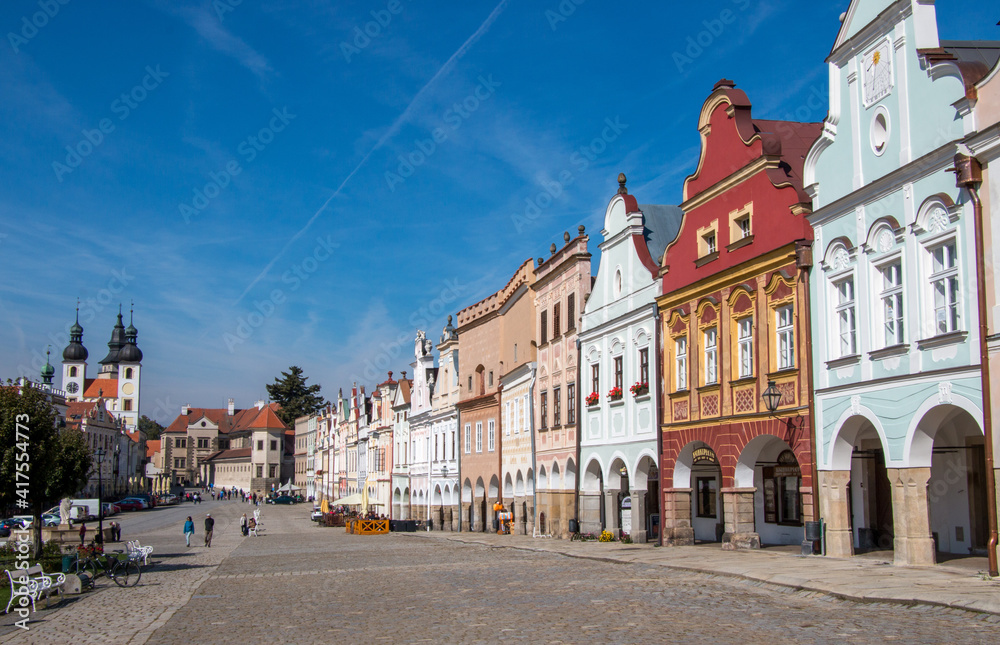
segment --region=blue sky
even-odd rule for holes
[[[135,323],[144,355],[141,412],[168,423],[184,404],[221,408],[229,396],[248,407],[281,370],[297,363],[329,398],[356,380],[369,385],[408,368],[417,327],[438,339],[446,316],[500,288],[524,259],[547,255],[549,245],[584,223],[597,261],[603,212],[621,171],[640,203],[676,203],[698,156],[697,114],[716,80],[729,77],[748,93],[757,117],[820,121],[826,114],[826,64],[846,2],[727,0],[697,3],[513,0],[493,3],[251,1],[90,3],[79,0],[24,0],[0,5],[0,170],[0,376],[37,375],[47,344],[60,359],[78,296],[93,375],[105,352],[119,302],[135,301]],[[944,39],[1000,39],[997,17],[985,4],[938,0],[939,32]],[[41,28],[26,27],[42,4],[53,14]]]

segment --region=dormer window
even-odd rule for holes
[[[705,251],[704,255],[712,254],[717,252],[716,237],[714,231],[702,237]]]
[[[749,214],[736,220],[736,224],[740,232],[740,239],[747,237],[751,234],[750,221]]]
[[[696,232],[698,248],[698,256],[696,262],[696,266],[700,266],[717,258],[718,256],[718,220],[714,220],[707,226],[698,229]]]

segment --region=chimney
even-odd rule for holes
[[[265,401],[261,400],[257,400],[254,405],[259,410],[260,410],[266,405]]]
[[[235,411],[234,399],[229,397],[228,402],[228,408],[227,406],[228,414],[229,416],[233,416]]]
[[[184,404],[181,409],[181,415],[187,416],[189,414],[190,410],[190,405],[188,404]]]

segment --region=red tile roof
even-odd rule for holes
[[[96,378],[86,380],[83,398],[97,398],[103,395],[105,398],[117,398],[118,394],[118,379],[104,379]]]
[[[286,424],[278,418],[273,409],[268,406],[259,411],[256,417],[249,423],[248,428],[281,429],[287,429]]]
[[[146,457],[152,459],[155,454],[160,451],[161,447],[161,440],[149,440],[146,444]]]
[[[164,432],[171,433],[186,434],[188,426],[197,422],[204,417],[219,427],[220,434],[227,434],[248,429],[251,423],[268,409],[272,414],[281,408],[278,403],[271,403],[261,409],[254,407],[242,410],[236,410],[233,415],[229,415],[226,408],[213,409],[203,408],[190,408],[187,415],[179,414]],[[285,428],[286,426],[275,416],[280,425],[270,426],[256,426],[263,427]]]
[[[203,461],[212,461],[228,459],[237,459],[248,458],[251,456],[252,448],[240,448],[238,449],[234,449],[224,450],[213,453],[204,459]]]

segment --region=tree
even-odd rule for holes
[[[307,377],[304,378],[302,368],[292,365],[287,372],[282,372],[280,379],[276,378],[274,384],[265,386],[272,401],[279,403],[281,407],[277,414],[287,425],[292,426],[296,418],[314,413],[326,406],[326,401],[319,394],[321,388],[320,384],[306,386]]]
[[[146,434],[146,438],[150,441],[159,439],[160,435],[165,429],[164,427],[156,421],[149,418],[145,415],[142,415],[138,423],[138,429]]]
[[[6,507],[15,506],[23,512],[30,511],[34,518],[32,529],[33,554],[40,554],[42,521],[40,516],[46,505],[76,494],[85,486],[92,463],[89,447],[80,432],[66,428],[64,423],[60,424],[57,412],[49,401],[49,394],[36,386],[26,384],[0,386],[0,504]]]

